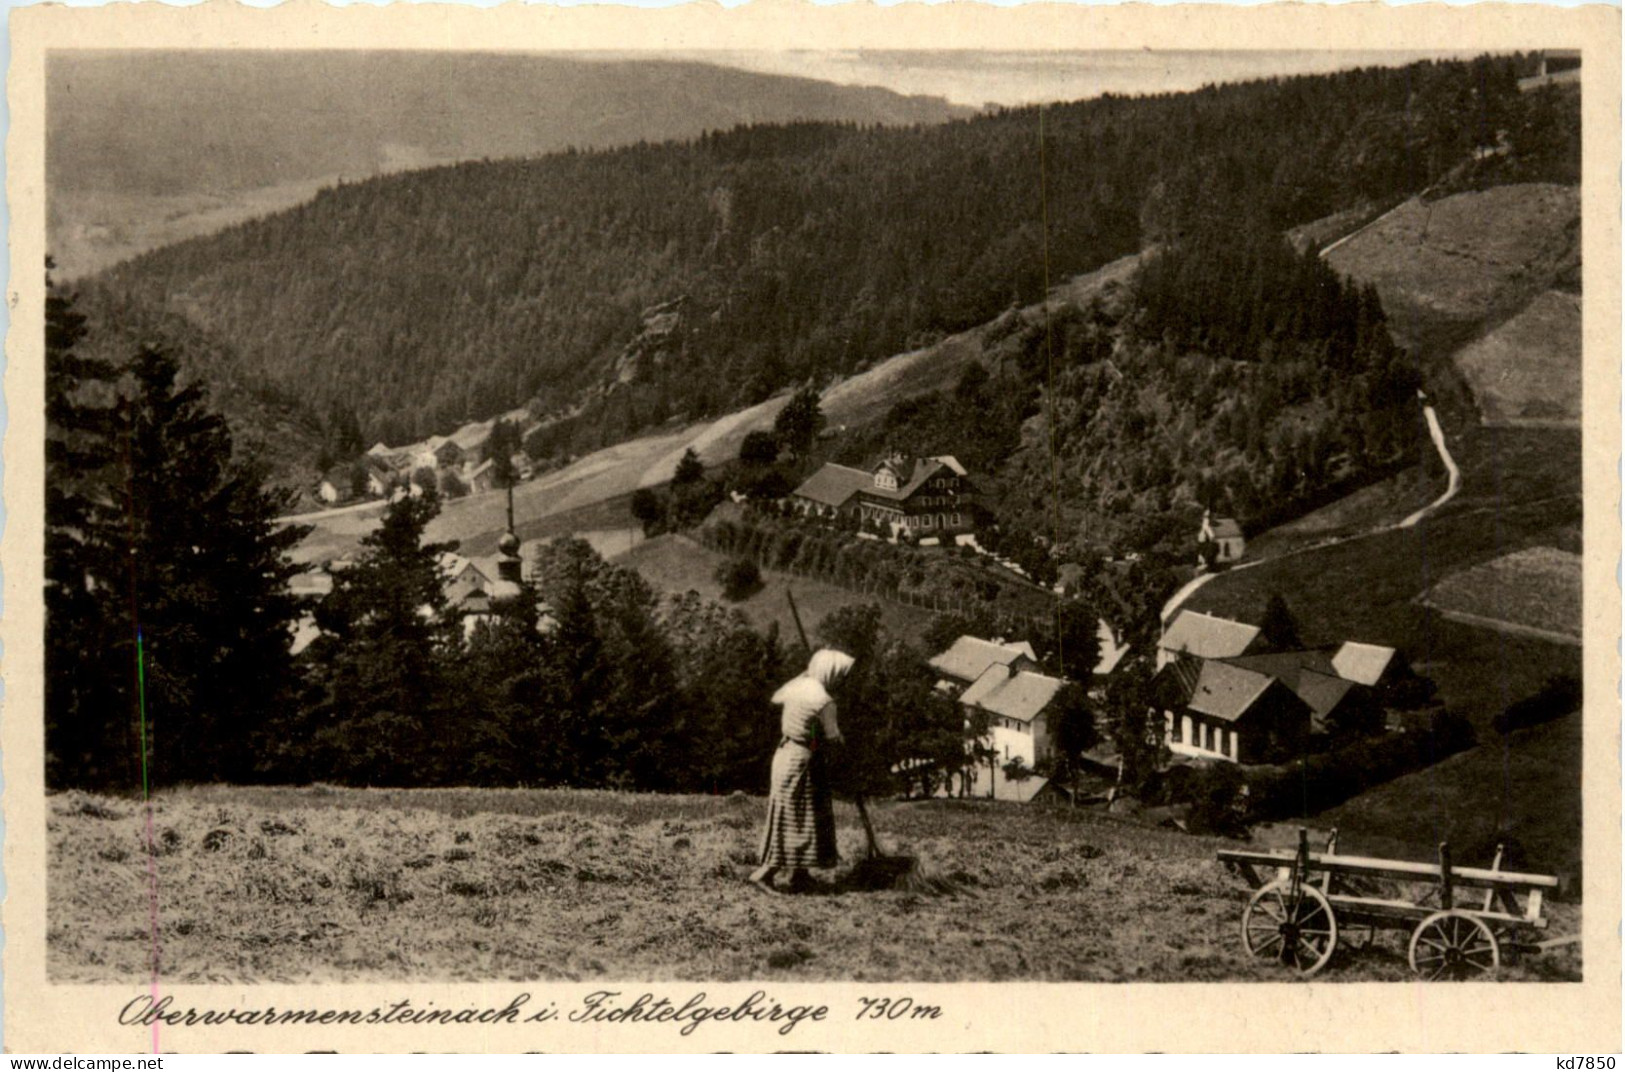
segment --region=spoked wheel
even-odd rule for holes
[[[1487,977],[1500,966],[1500,953],[1497,939],[1485,922],[1460,910],[1436,912],[1422,921],[1413,934],[1409,948],[1409,959],[1412,969],[1427,981],[1440,980],[1463,981]]]
[[[1330,959],[1337,943],[1338,927],[1333,909],[1321,891],[1311,886],[1284,880],[1278,880],[1258,889],[1244,911],[1242,926],[1244,944],[1249,954],[1259,958],[1275,959],[1306,977],[1320,970]]]

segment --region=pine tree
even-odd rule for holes
[[[1076,772],[1081,755],[1095,746],[1099,739],[1092,703],[1084,687],[1074,682],[1069,682],[1057,692],[1048,709],[1048,728],[1057,758],[1056,777],[1065,778]]]
[[[519,597],[500,603],[491,619],[476,625],[457,669],[466,733],[458,750],[467,756],[458,780],[483,785],[546,784],[557,780],[552,760],[570,745],[559,733],[558,709],[568,689],[556,666],[547,658],[549,643],[539,626],[541,609],[535,588],[524,582]]]
[[[1297,621],[1283,597],[1278,593],[1271,593],[1267,603],[1260,624],[1260,633],[1265,642],[1274,650],[1283,651],[1297,650],[1304,647]]]
[[[492,478],[494,486],[505,489],[513,487],[517,480],[518,473],[513,463],[513,457],[521,448],[519,428],[505,418],[495,422],[483,448],[484,458],[492,463]]]
[[[276,526],[277,499],[262,486],[262,473],[233,461],[231,437],[223,418],[209,410],[200,384],[179,384],[177,363],[162,351],[146,347],[130,366],[132,387],[117,409],[115,429],[123,450],[121,479],[112,490],[119,495],[128,565],[125,583],[129,601],[121,630],[142,640],[152,782],[245,779],[256,771],[255,745],[279,711],[293,681],[289,628],[298,613],[288,583],[296,569],[287,555],[307,529]]]
[[[276,525],[277,499],[263,488],[261,472],[234,460],[232,438],[222,417],[210,410],[201,384],[180,384],[176,362],[164,351],[144,347],[122,370],[77,352],[86,327],[68,299],[52,290],[47,298],[47,468],[47,728],[48,774],[54,784],[120,786],[249,778],[258,770],[257,747],[294,683],[289,646],[296,609],[287,585],[295,569],[286,554],[307,530]]]
[[[651,588],[634,572],[607,564],[584,540],[560,538],[539,549],[536,562],[537,587],[558,622],[549,639],[549,657],[567,689],[559,714],[569,750],[561,763],[562,780],[575,785],[607,785],[664,790],[680,777],[681,742],[685,736],[673,653],[655,618],[657,600]]]
[[[133,705],[134,660],[122,664],[123,674],[114,672],[106,604],[119,595],[108,584],[124,567],[111,528],[116,520],[108,484],[114,459],[111,425],[116,376],[111,366],[76,349],[86,335],[85,318],[75,310],[73,297],[59,291],[48,279],[46,304],[45,595],[46,780],[52,788],[70,785],[132,787],[140,784],[138,714]]]
[[[825,423],[825,418],[821,409],[819,392],[809,384],[798,390],[780,411],[775,420],[774,432],[779,442],[787,448],[797,460],[803,459],[811,449]]]
[[[674,493],[685,487],[702,481],[705,477],[705,468],[693,448],[689,447],[684,451],[675,468],[671,483]]]
[[[401,497],[386,510],[379,527],[363,538],[361,560],[338,575],[333,592],[319,605],[315,619],[324,634],[310,647],[312,734],[320,775],[359,784],[425,784],[458,774],[447,744],[462,739],[453,721],[447,668],[457,644],[456,624],[448,616],[439,559],[457,544],[424,542],[424,530],[439,511],[438,497],[429,491],[419,497]]]

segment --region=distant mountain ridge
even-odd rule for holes
[[[164,195],[252,188],[330,175],[357,180],[381,173],[469,159],[529,156],[565,150],[687,139],[711,129],[790,120],[820,120],[892,125],[939,122],[971,113],[938,98],[910,97],[880,88],[844,86],[808,79],[762,74],[692,62],[587,60],[559,56],[463,53],[284,52],[222,51],[203,53],[56,53],[47,74],[48,169],[54,189],[106,188],[115,179],[119,190]]]
[[[971,114],[972,110],[935,98],[681,61],[634,61],[528,54],[238,51],[166,52],[56,52],[47,68],[47,171],[51,194],[51,243],[65,276],[82,275],[130,255],[306,200],[319,185],[471,159],[526,157],[561,151],[684,139],[744,124],[813,120],[889,125],[931,124]]]

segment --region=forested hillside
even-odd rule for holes
[[[225,344],[218,356],[240,380],[284,389],[321,414],[353,406],[367,439],[410,440],[535,398],[538,412],[563,412],[585,400],[580,420],[560,425],[560,447],[594,446],[678,415],[711,414],[756,401],[793,382],[830,377],[1042,296],[1045,285],[1144,247],[1275,233],[1353,207],[1382,205],[1452,176],[1479,146],[1507,145],[1487,182],[1519,177],[1575,182],[1579,157],[1573,99],[1516,92],[1517,59],[1485,59],[1250,83],[1145,99],[1108,98],[900,130],[814,123],[738,129],[684,143],[461,165],[338,186],[303,207],[153,253],[96,279],[87,297],[92,308],[114,295],[181,315]],[[1141,306],[1139,335],[1208,344],[1177,304],[1157,298]],[[1292,330],[1293,324],[1227,327],[1225,361],[1250,361],[1248,347]],[[643,334],[645,309],[672,302],[658,338]],[[1305,388],[1282,381],[1285,406]]]
[[[1202,506],[1238,516],[1252,528],[1295,514],[1332,488],[1360,481],[1414,456],[1419,442],[1415,392],[1423,380],[1414,362],[1391,342],[1376,292],[1341,280],[1313,251],[1298,251],[1268,229],[1241,234],[1206,229],[1147,254],[1125,283],[1102,288],[1082,307],[1037,308],[1007,315],[987,329],[990,372],[977,366],[950,389],[900,401],[875,426],[847,436],[837,449],[838,459],[857,465],[887,446],[924,454],[952,452],[976,471],[1007,526],[1060,541],[1066,557],[1129,547],[1144,551],[1165,543],[1185,556]]]

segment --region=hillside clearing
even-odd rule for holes
[[[1516,316],[1459,352],[1455,361],[1470,383],[1486,424],[1578,424],[1581,416],[1582,329],[1579,296],[1550,290],[1536,297]]]
[[[1535,545],[1577,552],[1581,511],[1578,434],[1564,429],[1469,428],[1452,435],[1452,449],[1463,472],[1461,494],[1416,527],[1380,532],[1333,546],[1269,559],[1252,567],[1221,574],[1190,596],[1186,606],[1234,618],[1256,620],[1272,592],[1284,595],[1309,643],[1333,643],[1348,639],[1396,645],[1437,682],[1444,703],[1482,727],[1510,703],[1534,692],[1547,677],[1562,670],[1579,675],[1579,652],[1572,646],[1507,635],[1448,621],[1419,604],[1418,597],[1449,575]]]
[[[1223,573],[1191,595],[1188,606],[1234,618],[1256,621],[1272,592],[1284,595],[1309,644],[1350,639],[1398,646],[1422,674],[1434,679],[1443,704],[1475,725],[1481,745],[1460,757],[1377,788],[1313,819],[1316,826],[1338,825],[1341,817],[1352,818],[1366,842],[1424,860],[1435,850],[1440,829],[1459,825],[1461,838],[1492,853],[1496,823],[1540,830],[1539,838],[1522,837],[1529,852],[1552,868],[1566,868],[1579,858],[1579,824],[1538,816],[1579,816],[1582,798],[1573,755],[1553,759],[1545,729],[1501,738],[1489,724],[1507,706],[1536,692],[1555,673],[1581,674],[1580,648],[1571,642],[1503,632],[1455,621],[1424,605],[1422,597],[1444,578],[1460,575],[1459,587],[1508,596],[1512,588],[1495,572],[1491,589],[1483,589],[1482,563],[1549,559],[1560,551],[1578,553],[1581,512],[1577,432],[1554,429],[1470,427],[1452,437],[1452,449],[1463,471],[1461,494],[1412,529],[1392,529],[1332,546],[1269,559],[1249,568]],[[1565,633],[1579,634],[1579,598],[1556,600],[1548,609]],[[1460,798],[1442,819],[1438,802],[1450,793]],[[1496,614],[1516,614],[1510,600],[1497,597]],[[1568,719],[1573,739],[1577,748],[1581,720]],[[1334,523],[1346,506],[1329,515]]]
[[[954,897],[843,891],[839,876],[824,896],[772,897],[747,886],[765,804],[757,798],[660,797],[577,791],[246,789],[212,787],[162,793],[154,803],[161,978],[173,983],[431,979],[437,981],[618,978],[695,979],[1282,981],[1281,968],[1246,957],[1238,937],[1244,887],[1213,859],[1218,843],[1087,812],[969,802],[874,805],[883,842],[916,853],[969,891]],[[136,803],[72,793],[50,798],[48,971],[54,982],[144,982],[150,979],[151,907],[143,811]],[[1326,980],[1409,980],[1399,942],[1385,940],[1363,953],[1338,957]],[[1506,969],[1508,978],[1578,977],[1577,952]],[[842,854],[849,862],[863,841],[853,811],[842,804],[837,812]],[[1558,905],[1561,933],[1578,927],[1578,909]]]
[[[1444,613],[1491,621],[1546,634],[1580,640],[1582,617],[1582,558],[1577,554],[1539,545],[1511,553],[1454,574],[1432,587],[1424,598],[1427,605]]]
[[[1327,260],[1337,271],[1378,287],[1395,341],[1414,352],[1426,355],[1448,353],[1492,322],[1511,316],[1538,294],[1577,275],[1579,204],[1577,188],[1531,182],[1457,194],[1432,201],[1413,199],[1328,253]]]
[[[726,600],[714,573],[728,558],[683,535],[667,534],[646,541],[614,559],[614,564],[635,570],[658,591],[675,596],[694,590],[703,598],[739,609],[755,629],[764,630],[776,625],[780,636],[787,641],[796,639],[796,624],[790,611],[785,589],[793,591],[805,627],[811,631],[829,613],[844,606],[873,602],[881,607],[883,624],[890,634],[917,642],[922,631],[930,624],[932,613],[876,595],[865,594],[815,579],[804,578],[774,570],[762,570],[763,587],[739,603]]]

